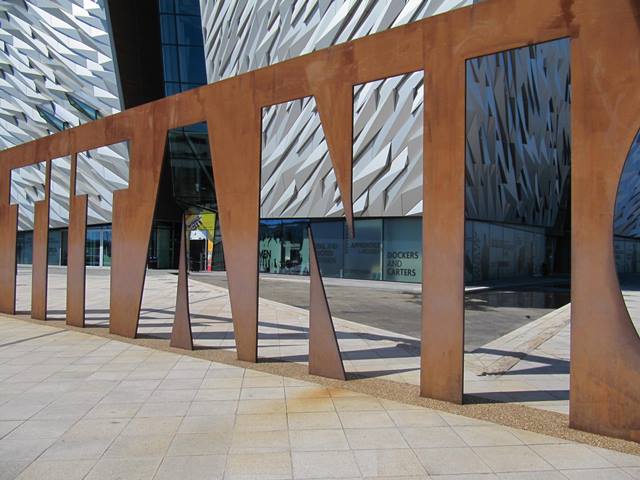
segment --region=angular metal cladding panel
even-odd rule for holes
[[[467,178],[467,216],[474,219],[554,226],[569,173],[570,135],[569,61],[567,43],[555,42],[470,60],[467,82],[468,104],[467,110],[468,164],[474,173]],[[369,2],[337,2],[258,0],[250,3],[201,0],[209,82],[215,81],[329,46],[473,3],[469,1]],[[424,97],[421,71],[356,86],[354,92],[353,200],[357,216],[397,216],[421,214],[422,140],[422,113]],[[276,121],[266,122],[262,153],[270,168],[262,173],[261,218],[274,218],[343,216],[343,204],[333,169],[307,169],[310,158],[323,159],[329,154],[327,144],[323,142],[319,116],[310,99],[305,99],[296,113],[286,104],[269,107],[277,111],[269,119],[284,118],[283,113],[288,113],[289,128],[279,129]],[[388,162],[364,178],[362,174],[389,148]],[[306,142],[310,137],[317,148],[310,150]],[[295,179],[290,180],[292,170],[296,172]],[[399,168],[404,157],[408,162]]]
[[[518,223],[551,227],[555,224],[569,180],[571,155],[571,135],[570,60],[568,40],[558,40],[467,60],[467,130],[466,161],[469,172],[466,178],[466,214],[468,218],[499,222]]]
[[[258,68],[473,3],[473,0],[437,0],[378,2],[349,2],[342,0],[332,2],[269,0],[259,0],[251,2],[217,2],[213,0],[201,0],[208,78],[212,82]],[[363,205],[355,215],[360,216],[383,216],[414,215],[422,212],[416,179],[422,176],[422,150],[413,146],[422,142],[422,72],[356,86],[353,92],[354,128],[353,175],[357,176],[380,151],[391,148],[390,161],[364,184],[360,181],[353,194],[353,201]],[[340,191],[347,192],[347,187],[339,188],[336,173],[324,160],[329,156],[329,145],[322,140],[323,130],[313,99],[303,99],[299,109],[292,109],[289,104],[274,105],[266,118],[263,145],[264,164],[269,166],[262,174],[261,218],[352,216],[349,211],[345,212]],[[283,129],[276,121],[280,118],[288,118],[289,128]],[[317,168],[308,168],[310,159],[316,159]],[[397,168],[404,157],[409,161],[402,169]],[[326,118],[324,130],[331,127],[331,118]],[[316,147],[309,149],[309,141]]]
[[[0,51],[0,94],[3,100],[0,104],[0,148],[6,148],[93,120],[94,109],[102,117],[121,111],[121,104],[105,4],[105,0],[90,1],[72,0],[51,1],[27,0],[23,2],[3,2],[0,6],[0,39],[4,47]],[[112,221],[111,192],[121,187],[128,177],[128,153],[126,149],[101,155],[100,161],[109,174],[102,169],[92,168],[80,175],[80,182],[91,186],[97,191],[89,197],[89,223],[107,223]],[[53,213],[50,224],[53,228],[67,226],[69,204],[54,194],[65,185],[58,185],[60,177],[53,177],[52,184],[51,209]],[[22,200],[20,181],[12,193],[22,212],[19,221],[19,230],[33,230],[33,204]]]

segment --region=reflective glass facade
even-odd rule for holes
[[[168,96],[200,86],[207,83],[201,22],[199,0],[160,0],[159,4],[165,87],[165,94]]]
[[[356,239],[348,238],[345,220],[262,220],[260,224],[259,262],[260,272],[300,275],[309,275],[308,241],[307,228],[311,226],[315,241],[318,259],[322,275],[326,277],[418,283],[422,281],[422,217],[400,217],[396,218],[355,219]],[[473,221],[467,221],[465,225],[465,280],[469,282],[546,275],[558,261],[554,256],[556,238],[540,227]],[[626,258],[636,254],[634,248],[618,242],[616,247],[622,260],[627,250]]]
[[[420,282],[422,269],[421,230],[421,217],[408,218],[360,219],[355,220],[356,239],[349,238],[344,220],[313,221],[305,220],[262,220],[260,226],[259,263],[260,272],[302,275],[309,275],[309,249],[308,228],[311,227],[321,272],[324,277],[413,282]]]
[[[87,228],[85,251],[85,261],[87,266],[111,266],[111,241],[112,231],[110,225],[105,225],[103,226],[92,226]]]
[[[18,264],[32,264],[33,242],[33,231],[17,231],[16,256],[16,260]]]
[[[170,130],[168,134],[167,152],[170,164],[174,199],[182,208],[190,210],[215,210],[216,206],[213,175],[212,177],[211,159],[206,122]]]
[[[169,96],[203,85],[207,83],[199,0],[160,0],[159,5],[164,74],[165,95]],[[206,122],[168,131],[167,153],[170,164],[174,198],[183,209],[195,211],[215,209],[215,196]]]

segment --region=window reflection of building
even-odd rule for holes
[[[403,218],[401,219],[356,219],[355,224],[357,235],[356,239],[349,239],[344,220],[313,221],[299,220],[262,220],[260,226],[259,267],[261,272],[303,275],[309,275],[309,242],[307,230],[311,224],[320,270],[324,277],[384,280],[414,282],[421,281],[421,218]],[[383,260],[387,255],[404,260],[395,262],[398,267],[389,275],[385,272]],[[393,228],[392,234],[383,236],[388,224]]]
[[[16,259],[18,264],[32,264],[33,240],[33,231],[19,231],[17,234],[16,255]]]
[[[327,221],[323,222],[312,222],[312,230],[315,246],[315,250],[321,273],[324,277],[342,278],[344,271],[344,249],[345,227],[344,221]]]
[[[105,225],[103,226],[91,226],[87,228],[85,251],[85,261],[87,266],[111,266],[111,225]]]
[[[259,268],[261,273],[280,273],[304,275],[309,273],[308,251],[308,236],[307,232],[308,222],[304,221],[270,220],[261,221],[260,232],[259,255]]]
[[[347,239],[346,244],[344,264],[344,274],[346,278],[374,280],[381,280],[382,228],[383,219],[362,219],[355,222],[354,226],[356,234],[355,238],[351,239]]]

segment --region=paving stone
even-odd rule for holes
[[[0,460],[0,480],[7,478],[61,478],[189,478],[355,478],[475,480],[600,479],[640,479],[640,457],[578,444],[548,436],[499,426],[478,420],[376,398],[341,388],[328,388],[308,382],[209,362],[73,332],[24,343],[10,355],[0,348],[0,388],[11,389],[10,397],[0,398]],[[21,331],[10,338],[32,338],[57,329],[1,317],[0,337],[10,325]],[[40,382],[6,382],[21,374]],[[375,359],[359,365],[379,369]],[[288,344],[281,340],[278,349]]]

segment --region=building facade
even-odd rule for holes
[[[47,1],[31,0],[0,5],[0,95],[0,146],[4,148],[153,100],[473,3],[469,0],[376,1],[250,0]],[[353,93],[353,198],[356,238],[347,237],[342,203],[314,99],[310,97],[262,109],[260,271],[267,273],[308,274],[309,266],[307,230],[312,227],[323,276],[413,282],[422,281],[421,245],[423,113],[423,72],[415,72],[356,86]],[[569,272],[571,134],[570,130],[571,82],[568,41],[554,41],[467,61],[467,92],[465,277],[469,282]],[[175,268],[178,233],[183,214],[201,217],[193,223],[192,250],[201,256],[191,264],[194,269],[224,268],[219,224],[211,219],[216,210],[215,187],[205,123],[170,131],[149,255],[150,268]],[[89,196],[87,264],[107,266],[110,261],[110,228],[113,192],[128,186],[128,145],[121,144],[79,154],[77,190]],[[30,263],[30,237],[33,226],[33,204],[43,193],[44,165],[13,171],[11,199],[20,206],[18,262]],[[621,212],[616,218],[617,248],[635,252],[637,177],[631,173],[639,162],[637,140],[618,193]],[[50,263],[64,265],[69,188],[52,166]],[[633,271],[632,261],[620,254],[621,269]],[[53,165],[62,172],[69,169],[69,158]],[[206,241],[204,255],[198,242]]]

